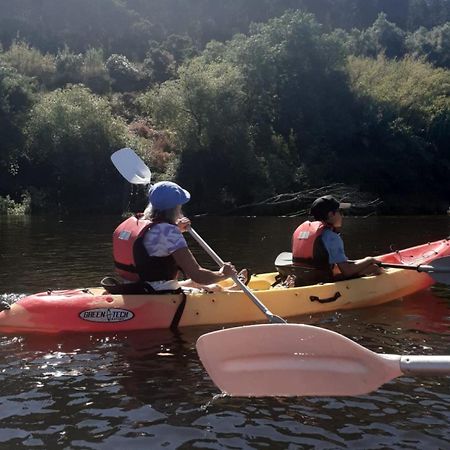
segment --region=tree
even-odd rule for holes
[[[197,52],[195,48],[191,38],[188,36],[183,36],[172,34],[162,43],[162,48],[171,54],[176,64],[179,65],[185,61],[191,59],[195,56]]]
[[[252,194],[252,181],[259,177],[257,160],[255,160],[248,132],[248,126],[245,116],[245,96],[243,90],[243,79],[238,69],[227,63],[209,64],[205,66],[201,59],[195,59],[180,69],[179,80],[167,82],[152,90],[143,97],[142,103],[156,125],[173,131],[174,146],[178,149],[180,161],[178,177],[197,197],[197,207],[217,209],[222,205],[230,206],[249,198]]]
[[[351,83],[359,101],[358,123],[354,146],[359,150],[357,154],[353,151],[343,157],[342,165],[347,171],[346,176],[360,183],[363,188],[376,189],[388,202],[393,193],[405,197],[416,196],[416,205],[432,207],[432,199],[447,198],[450,194],[448,183],[444,182],[450,175],[450,158],[448,154],[448,138],[450,134],[450,100],[448,94],[450,83],[450,71],[435,68],[430,64],[418,61],[411,57],[398,61],[391,61],[383,57],[376,59],[351,57],[349,61],[349,70]]]
[[[38,50],[32,47],[24,41],[13,41],[13,42],[8,51],[4,52],[1,58],[4,62],[13,67],[21,74],[34,78],[40,83],[50,87],[55,71],[55,58],[49,54],[44,55]]]
[[[354,29],[348,35],[342,34],[340,38],[353,55],[366,56],[374,57],[382,53],[391,58],[404,56],[406,52],[405,41],[406,33],[393,23],[388,21],[385,13],[380,13],[372,26],[362,31]]]
[[[0,195],[12,194],[14,196],[21,194],[18,176],[17,175],[20,169],[20,165],[22,160],[22,151],[25,139],[23,130],[28,118],[29,112],[35,100],[35,88],[31,79],[18,73],[14,68],[5,66],[0,66],[0,174]]]
[[[83,56],[81,53],[77,54],[71,52],[67,44],[62,50],[58,51],[56,58],[56,68],[55,83],[57,87],[62,87],[70,83],[80,83],[82,80]]]
[[[80,86],[73,86],[66,89],[60,89],[44,95],[34,108],[26,128],[27,142],[27,153],[30,163],[27,174],[31,185],[50,194],[49,197],[55,200],[53,206],[63,211],[72,210],[103,210],[114,207],[114,202],[120,198],[120,191],[116,173],[111,164],[109,157],[112,152],[125,145],[127,134],[125,124],[112,116],[107,101],[91,94],[89,90]],[[115,208],[120,209],[120,201]]]
[[[337,41],[327,36],[311,15],[298,12],[286,14],[265,24],[253,27],[250,37],[239,35],[225,45],[210,43],[203,54],[180,67],[178,80],[168,81],[145,95],[143,99],[144,109],[157,126],[172,131],[181,155],[178,178],[186,181],[191,189],[197,189],[210,206],[218,201],[229,205],[250,201],[259,196],[267,196],[275,190],[290,188],[304,181],[298,178],[306,171],[296,169],[302,165],[308,167],[313,181],[319,171],[326,177],[333,167],[332,143],[342,139],[352,130],[348,123],[348,115],[342,105],[348,103],[344,65],[344,52]],[[326,151],[330,151],[325,160],[320,154]]]
[[[171,78],[174,78],[176,69],[176,63],[173,55],[168,51],[159,46],[156,42],[152,42],[150,48],[147,53],[143,64],[143,68],[149,79],[152,83],[161,83]]]
[[[109,92],[111,87],[111,80],[108,74],[105,63],[102,50],[91,48],[85,53],[81,70],[83,83],[91,89],[94,93],[103,94]]]
[[[106,67],[113,82],[112,85],[114,90],[122,92],[133,91],[137,89],[141,82],[141,75],[138,69],[128,60],[126,56],[122,55],[113,54],[106,60]]]
[[[429,61],[437,66],[450,68],[450,22],[448,22],[443,25],[428,30],[423,27],[408,35],[406,42],[408,49],[413,55],[419,57],[424,56]]]

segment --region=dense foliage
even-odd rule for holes
[[[436,212],[446,210],[450,197],[448,140],[450,128],[450,0],[227,0],[6,0],[0,14],[0,212],[121,210],[126,187],[109,163],[109,154],[124,145],[133,146],[152,168],[155,179],[174,178],[193,192],[193,209],[216,211],[281,193],[333,182],[346,182],[383,197],[388,212]]]
[[[348,69],[352,87],[359,103],[358,144],[358,155],[352,155],[346,162],[346,178],[355,180],[363,188],[374,190],[372,186],[377,186],[377,191],[387,203],[395,206],[394,210],[400,212],[438,211],[444,209],[450,196],[449,184],[444,181],[450,174],[450,157],[448,149],[450,122],[450,75],[448,70],[433,68],[431,64],[415,60],[412,56],[399,61],[391,61],[381,56],[376,59],[350,57],[348,64]]]
[[[107,206],[111,199],[118,200],[111,188],[112,183],[117,180],[116,174],[109,161],[110,154],[125,144],[125,124],[111,115],[110,108],[107,101],[92,94],[85,87],[75,86],[62,90],[58,89],[42,96],[32,109],[25,131],[27,142],[25,155],[32,164],[25,164],[24,168],[33,187],[43,193],[40,198],[49,197],[46,203],[56,203],[57,208],[80,209],[96,209],[99,204]]]
[[[16,70],[10,67],[1,66],[0,69],[0,122],[1,126],[0,131],[1,135],[0,148],[0,192],[4,195],[10,193],[20,192],[20,187],[16,184],[16,180],[19,170],[19,162],[22,157],[25,141],[23,128],[27,121],[29,109],[33,103],[34,99],[34,87],[30,79],[23,75],[18,74]]]

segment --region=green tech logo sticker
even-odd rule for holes
[[[96,309],[91,309],[83,311],[79,313],[79,317],[83,320],[94,322],[121,322],[130,320],[134,317],[134,313],[128,310],[117,308],[98,308]]]

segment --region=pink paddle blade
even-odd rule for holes
[[[264,324],[227,329],[205,334],[199,338],[196,345],[201,361],[213,381],[223,392],[232,396],[348,396],[369,393],[388,381],[402,374],[399,366],[400,356],[392,355],[380,355],[367,349],[339,334],[325,329],[307,325],[291,324]]]

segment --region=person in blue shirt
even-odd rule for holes
[[[293,262],[298,274],[302,273],[303,268],[303,274],[309,284],[316,282],[329,282],[366,275],[379,275],[383,270],[377,265],[378,261],[372,257],[367,257],[357,260],[350,260],[346,255],[343,241],[339,233],[343,223],[343,210],[350,207],[351,203],[341,203],[332,196],[328,195],[317,198],[312,204],[310,211],[315,221],[305,221],[295,230],[292,240],[292,246]],[[300,281],[295,284],[300,285]]]

